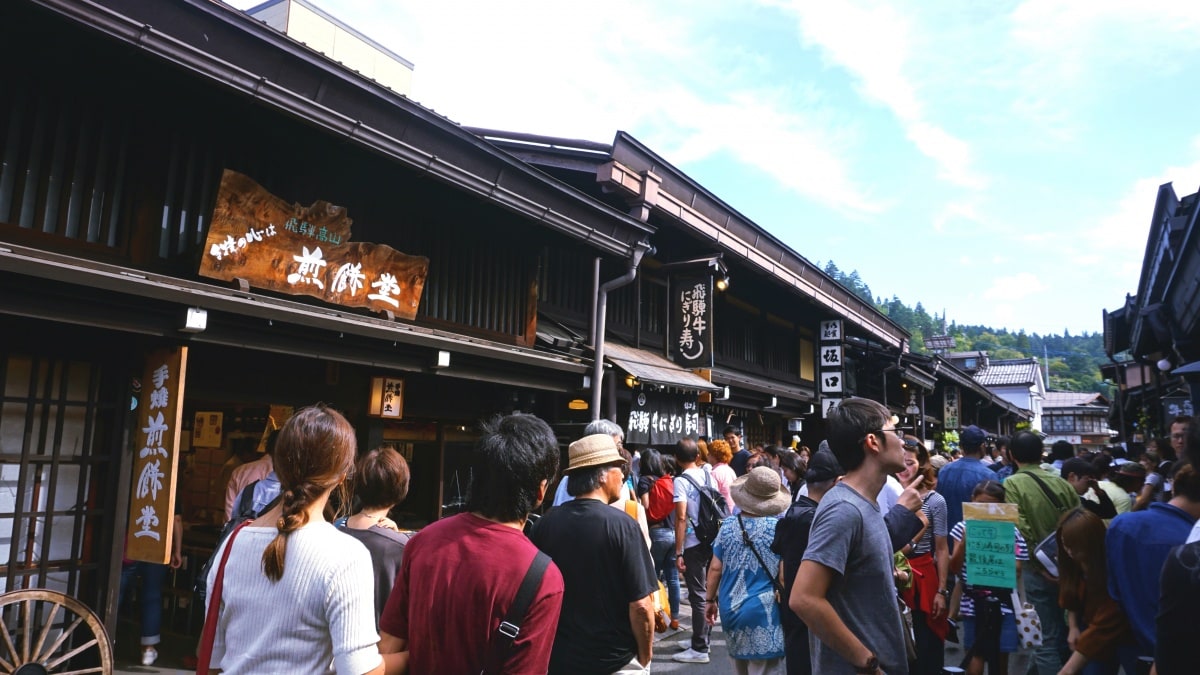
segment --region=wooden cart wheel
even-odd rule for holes
[[[41,589],[29,589],[0,594],[0,623],[4,624],[0,636],[0,675],[82,675],[88,673],[111,673],[113,669],[112,646],[103,625],[94,613],[76,599],[57,592]]]

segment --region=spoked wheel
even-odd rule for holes
[[[89,673],[111,673],[113,669],[112,647],[102,623],[87,607],[73,598],[57,592],[40,589],[29,589],[0,594],[0,622],[3,626],[0,636],[0,675],[81,675]]]

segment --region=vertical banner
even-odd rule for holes
[[[943,389],[943,417],[945,429],[958,429],[960,426],[960,407],[959,388],[956,386],[945,386]]]
[[[713,279],[711,275],[677,276],[672,279],[671,320],[669,331],[673,362],[687,369],[708,368],[713,367]]]
[[[843,325],[841,320],[827,320],[821,322],[819,328],[819,343],[816,354],[821,400],[822,418],[827,417],[830,409],[840,403],[844,389]]]
[[[183,408],[182,404],[187,360],[187,346],[157,350],[148,355],[142,382],[142,391],[138,406],[138,428],[125,555],[127,559],[164,564],[170,561],[170,544],[173,533],[179,443]]]
[[[966,576],[972,586],[1010,589],[1015,588],[1016,580],[1015,535],[1018,518],[1018,508],[1016,504],[999,503],[963,503],[966,534],[964,539],[965,551]]]

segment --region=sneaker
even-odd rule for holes
[[[676,643],[677,647],[681,650],[686,650],[691,649],[692,642],[690,638],[689,639],[677,641]]]
[[[154,664],[158,657],[158,651],[153,647],[149,647],[143,650],[141,662],[143,666],[150,666]]]
[[[706,652],[700,652],[689,648],[676,654],[672,657],[676,662],[706,664],[710,662],[710,655]]]

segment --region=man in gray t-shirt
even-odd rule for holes
[[[846,472],[843,481],[826,494],[816,511],[807,547],[788,604],[810,628],[813,672],[824,675],[863,674],[908,675],[902,624],[894,590],[891,540],[875,499],[888,475],[904,468],[903,438],[887,408],[869,399],[848,398],[829,411],[827,421],[828,445]],[[912,487],[919,488],[919,479]]]
[[[809,542],[803,560],[815,562],[836,572],[826,596],[836,613],[861,642],[878,657],[880,668],[887,674],[907,672],[907,660],[903,638],[901,621],[896,602],[883,602],[895,596],[890,539],[878,506],[842,482],[830,490],[821,502],[814,519]],[[838,653],[810,636],[814,673],[854,673],[856,664],[847,663]]]

